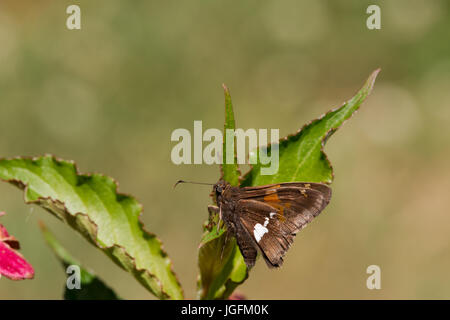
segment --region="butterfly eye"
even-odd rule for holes
[[[217,186],[216,190],[217,192],[217,193],[221,194],[223,190],[221,186]]]

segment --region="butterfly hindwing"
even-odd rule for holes
[[[249,269],[254,266],[256,260],[257,254],[257,250],[252,238],[244,228],[242,225],[238,224],[236,226],[236,234],[235,232],[237,243],[242,254],[247,267]]]
[[[307,225],[316,216],[323,210],[330,200],[331,196],[331,189],[326,185],[314,183],[284,183],[277,185],[270,185],[258,187],[250,187],[242,188],[241,196],[236,209],[240,221],[255,245],[259,248],[268,265],[272,267],[278,267],[282,265],[284,255],[291,245],[297,232]]]
[[[272,207],[264,203],[253,200],[241,200],[238,204],[239,218],[240,222],[251,239],[255,247],[259,248],[265,260],[269,267],[279,267],[282,263],[282,257],[286,252],[292,243],[293,239],[292,233],[283,231],[283,229],[294,229],[295,225],[291,225],[290,228],[286,228],[290,223],[285,221],[283,226],[279,216]]]

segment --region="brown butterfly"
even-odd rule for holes
[[[218,229],[222,219],[225,223],[228,231],[235,237],[248,269],[254,266],[258,249],[260,252],[269,267],[280,267],[283,262],[283,257],[293,242],[295,235],[318,215],[327,205],[331,198],[331,188],[324,184],[318,183],[304,183],[298,182],[274,184],[254,187],[234,187],[225,181],[221,180],[213,186],[213,192],[218,206],[208,206],[209,211],[219,213]]]

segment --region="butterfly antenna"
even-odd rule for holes
[[[174,189],[178,184],[185,183],[195,184],[204,185],[208,185],[212,186],[215,184],[211,183],[195,182],[191,181],[179,180],[174,184],[174,188],[173,186]]]

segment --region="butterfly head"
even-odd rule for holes
[[[222,197],[222,196],[229,185],[228,183],[223,180],[219,180],[213,187],[213,191],[217,201],[218,203]]]

